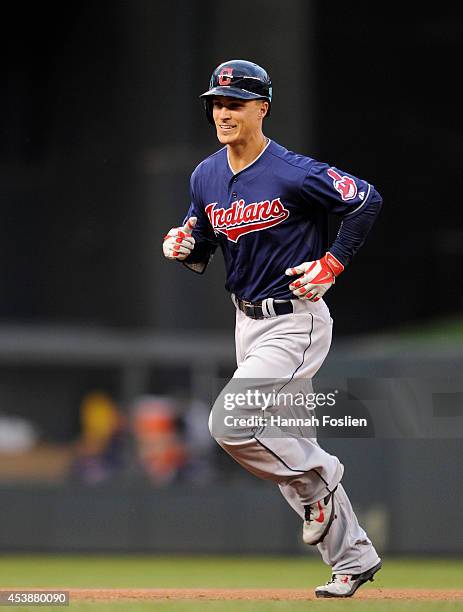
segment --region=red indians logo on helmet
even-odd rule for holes
[[[244,200],[239,200],[232,203],[231,207],[227,209],[221,208],[216,208],[217,203],[208,204],[205,208],[209,220],[216,233],[222,233],[231,241],[236,243],[241,236],[249,233],[263,230],[281,223],[289,217],[289,211],[284,207],[279,198],[271,200],[267,200],[246,205]]]
[[[343,201],[351,200],[355,198],[357,194],[357,186],[354,180],[348,176],[342,175],[342,176],[331,167],[326,173],[333,179],[333,184],[335,188],[341,195]]]
[[[234,68],[232,67],[225,67],[220,71],[218,81],[219,85],[223,86],[227,86],[230,85],[232,78]]]

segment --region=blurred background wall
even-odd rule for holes
[[[180,223],[188,207],[188,178],[196,164],[219,147],[198,101],[216,64],[229,58],[250,58],[268,69],[274,82],[274,101],[265,134],[289,148],[328,162],[372,182],[384,197],[383,212],[358,257],[326,299],[335,320],[335,340],[325,368],[333,376],[371,377],[431,376],[460,378],[463,359],[462,293],[459,279],[463,250],[459,181],[462,131],[457,86],[463,39],[463,20],[456,5],[405,12],[387,4],[327,3],[316,1],[237,0],[232,4],[212,0],[132,1],[28,3],[3,8],[3,68],[0,111],[0,500],[6,527],[0,538],[0,547],[28,549],[181,549],[298,551],[296,521],[270,486],[251,479],[220,452],[208,438],[206,413],[218,381],[233,373],[233,308],[223,288],[223,265],[219,254],[203,277],[163,259],[160,246],[165,230]],[[420,440],[326,441],[345,461],[353,499],[386,550],[398,552],[461,552],[463,533],[452,506],[445,506],[447,525],[458,531],[440,530],[420,511],[433,489],[461,500],[461,440],[428,439]],[[236,516],[236,533],[228,539],[218,523],[206,546],[199,526],[195,536],[174,538],[185,499],[199,518],[205,495],[211,508]],[[281,534],[269,545],[265,524],[235,501],[245,499],[250,509],[264,496],[281,518]],[[455,394],[452,423],[461,428],[461,400]],[[413,518],[415,529],[395,519],[399,515]],[[247,545],[237,537],[247,524]]]

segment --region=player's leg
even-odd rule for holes
[[[265,429],[256,435],[244,435],[242,430],[238,436],[214,436],[225,450],[239,463],[256,476],[276,482],[286,500],[304,520],[307,507],[325,498],[331,492],[335,490],[329,501],[334,504],[333,519],[318,548],[324,561],[333,568],[333,572],[346,572],[357,579],[348,586],[354,590],[369,577],[368,571],[379,562],[378,556],[365,532],[359,525],[346,493],[340,484],[343,468],[338,459],[321,449],[314,438],[274,436],[265,437]],[[299,304],[299,317],[282,317],[268,321],[253,321],[237,310],[236,346],[238,368],[233,377],[245,379],[246,384],[260,377],[293,377],[293,373],[313,377],[323,362],[328,352],[331,340],[331,319],[325,304],[321,301],[316,305],[308,302]],[[325,591],[316,592],[318,596],[332,596],[328,588],[328,595],[322,595]],[[339,587],[331,584],[330,589]],[[341,589],[347,588],[344,582]]]
[[[228,406],[224,407],[224,398],[243,395],[246,389],[267,391],[284,389],[285,395],[294,396],[299,389],[306,392],[312,391],[311,380],[323,362],[330,347],[332,322],[326,306],[321,300],[318,304],[297,302],[298,310],[295,314],[254,321],[237,310],[236,344],[238,367],[233,378],[220,395],[211,413],[210,426],[212,435],[224,449],[249,471],[259,477],[283,484],[293,490],[303,504],[310,504],[334,489],[342,477],[343,468],[338,459],[322,449],[316,442],[314,433],[305,435],[287,434],[276,426],[244,427],[223,426],[226,418],[228,423],[237,412]],[[294,406],[284,406],[280,412],[284,417],[293,415]]]
[[[379,558],[377,553],[363,528],[359,524],[348,497],[342,485],[340,483],[333,494],[334,514],[334,519],[322,542],[316,545],[324,562],[332,567],[333,573],[345,574],[343,573],[356,574],[364,572],[379,562]],[[293,488],[283,484],[279,484],[280,490],[287,501],[304,521],[306,510]]]

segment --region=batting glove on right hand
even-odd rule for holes
[[[188,257],[193,249],[195,244],[195,238],[191,235],[197,221],[197,217],[190,217],[183,227],[172,228],[164,238],[163,245],[163,252],[165,257],[172,260],[178,260],[182,261]]]
[[[318,301],[335,282],[335,277],[339,275],[344,269],[343,264],[336,259],[330,252],[327,252],[324,257],[318,260],[309,262],[304,262],[295,267],[286,270],[285,274],[291,276],[291,275],[302,274],[300,278],[292,282],[289,286],[290,289],[297,298],[307,299],[314,302]]]

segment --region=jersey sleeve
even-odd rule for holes
[[[302,186],[302,198],[308,202],[314,202],[322,206],[330,213],[344,217],[359,212],[368,200],[372,189],[371,185],[365,181],[325,163],[314,161],[304,179]]]
[[[195,240],[195,246],[191,253],[182,263],[193,271],[202,274],[205,270],[218,245],[218,241],[204,209],[196,182],[196,173],[194,172],[190,180],[190,207],[182,223],[183,225],[192,216],[197,217],[197,222],[192,234]]]
[[[352,258],[363,244],[375,221],[382,207],[382,198],[372,184],[324,163],[314,162],[304,180],[302,188],[304,199],[309,202],[315,202],[323,207],[329,212],[342,217],[342,222],[335,240],[329,250],[344,266],[348,265]]]

